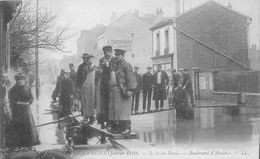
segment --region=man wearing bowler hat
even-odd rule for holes
[[[154,79],[153,81],[154,87],[153,100],[155,100],[155,109],[157,110],[160,109],[158,108],[163,109],[164,104],[164,100],[166,100],[166,87],[169,83],[169,79],[167,73],[163,71],[162,72],[162,67],[159,63],[157,66],[157,71],[154,75]],[[160,108],[159,105],[159,101],[160,103]]]
[[[105,129],[104,128],[109,126],[108,119],[109,100],[109,93],[110,71],[110,67],[113,56],[112,57],[113,49],[112,51],[112,46],[105,46],[102,48],[104,55],[99,61],[100,73],[100,89],[99,87],[100,93],[100,97],[98,102],[100,102],[100,103],[97,108],[98,121],[101,125],[101,129]]]
[[[114,49],[115,53],[115,57],[114,58],[111,66],[110,83],[110,88],[109,109],[109,118],[111,125],[111,129],[109,130],[113,133],[120,133],[123,135],[129,134],[131,131],[131,123],[130,119],[131,113],[131,109],[132,93],[137,84],[135,78],[133,74],[132,66],[124,59],[125,55],[125,50],[119,49]]]

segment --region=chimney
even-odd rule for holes
[[[156,23],[162,20],[163,18],[163,10],[161,9],[157,9],[156,12],[155,17],[155,21]]]
[[[228,2],[228,8],[231,9],[232,9],[232,7],[231,2]]]
[[[111,23],[115,21],[117,18],[117,13],[116,12],[112,12],[111,19]]]
[[[175,0],[175,16],[176,16],[180,15],[181,11],[181,4],[180,0]]]

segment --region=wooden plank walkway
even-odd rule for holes
[[[150,145],[145,143],[138,139],[138,138],[137,134],[132,132],[131,134],[125,135],[117,134],[113,134],[109,132],[106,130],[100,128],[100,125],[96,124],[95,124],[87,126],[89,127],[89,128],[95,131],[101,135],[103,135],[109,138],[110,143],[116,147],[123,150],[130,151],[144,149],[150,149],[154,148]]]

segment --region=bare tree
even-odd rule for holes
[[[20,63],[27,61],[28,65],[34,64],[34,58],[35,60],[33,48],[37,47],[40,49],[54,50],[59,51],[62,53],[69,53],[64,49],[63,45],[65,41],[70,36],[66,35],[69,29],[68,25],[57,27],[55,26],[55,22],[57,19],[57,15],[43,7],[40,7],[39,14],[38,26],[39,30],[39,41],[37,46],[36,39],[36,13],[35,6],[33,5],[31,0],[22,0],[22,1],[16,15],[10,25],[11,54],[11,61],[13,60]]]

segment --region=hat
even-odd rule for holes
[[[152,67],[147,67],[147,69],[152,69]]]
[[[72,63],[70,63],[69,66],[74,66],[74,64]]]
[[[189,71],[189,69],[184,69],[184,71]]]
[[[84,53],[82,56],[82,58],[87,58],[89,54],[88,53]]]
[[[134,66],[134,69],[139,69],[139,67],[138,66]]]
[[[21,80],[25,80],[25,75],[23,73],[19,73],[15,75],[15,79],[16,81]]]
[[[159,64],[158,63],[157,68],[162,68],[162,66],[163,65]]]
[[[112,52],[112,46],[108,45],[106,47],[105,45],[102,49],[104,53],[106,50],[111,50]]]
[[[115,53],[115,55],[124,55],[126,51],[121,49],[114,49]]]

